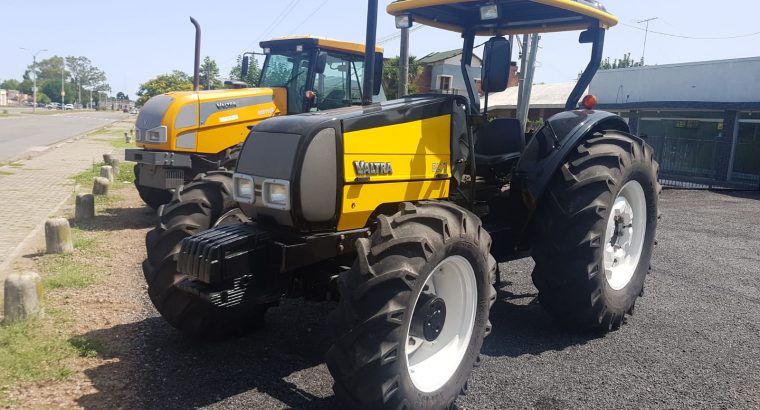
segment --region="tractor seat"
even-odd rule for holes
[[[479,129],[477,133],[477,138],[475,146],[475,162],[478,167],[491,169],[498,168],[500,169],[511,168],[512,163],[520,157],[522,149],[522,145],[521,141],[524,137],[519,120],[510,118],[497,118]]]
[[[319,110],[324,110],[338,108],[345,106],[344,100],[346,95],[345,91],[338,89],[336,89],[329,92],[328,94],[319,105]]]

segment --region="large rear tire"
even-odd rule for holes
[[[232,174],[227,171],[216,171],[205,174],[201,174],[192,182],[178,189],[172,201],[159,210],[159,225],[146,235],[147,259],[142,263],[150,299],[160,314],[171,324],[182,332],[194,337],[215,339],[241,334],[261,325],[265,310],[270,306],[245,303],[232,307],[217,307],[195,295],[179,289],[177,285],[188,278],[177,271],[176,258],[183,239],[222,224],[245,222],[241,213],[236,212],[238,204],[231,198]]]
[[[339,280],[341,299],[338,307],[327,319],[336,339],[326,355],[327,365],[334,379],[334,390],[337,398],[350,408],[438,409],[451,407],[458,396],[467,391],[467,381],[474,366],[479,363],[479,353],[484,338],[490,331],[489,312],[497,294],[492,285],[495,278],[496,262],[490,254],[491,239],[475,215],[455,205],[445,202],[423,202],[415,205],[404,203],[400,212],[390,217],[381,215],[378,219],[378,228],[369,239],[360,239],[357,243],[357,261]]]
[[[643,293],[644,281],[650,269],[650,260],[654,244],[658,215],[658,199],[661,188],[657,181],[657,164],[654,159],[652,149],[639,138],[615,131],[607,131],[594,135],[576,148],[553,178],[537,209],[532,256],[536,263],[532,276],[541,304],[565,325],[576,328],[610,330],[616,329],[624,322],[625,316],[633,313],[636,300]]]
[[[173,194],[171,190],[166,190],[140,185],[140,164],[136,164],[134,167],[135,181],[134,183],[139,195],[146,205],[157,211],[160,206],[171,201]]]

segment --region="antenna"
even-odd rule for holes
[[[641,24],[644,23],[646,24],[644,42],[642,56],[642,62],[645,61],[645,56],[646,48],[648,33],[649,22],[658,19],[658,17],[654,17],[646,19],[638,21],[637,20],[637,24]]]

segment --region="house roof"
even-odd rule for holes
[[[462,48],[453,50],[441,52],[435,52],[431,53],[424,57],[417,61],[423,64],[428,64],[437,62],[445,60],[462,54]]]
[[[568,97],[575,86],[576,82],[566,82],[568,83],[545,84],[534,84],[531,91],[530,108],[564,108]],[[509,87],[505,91],[489,94],[489,109],[516,109],[517,105],[517,99],[519,87]],[[484,99],[481,99],[481,105],[484,104]]]

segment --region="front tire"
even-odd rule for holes
[[[657,181],[657,164],[654,160],[652,149],[637,137],[614,131],[606,131],[594,135],[576,148],[553,178],[537,209],[535,216],[535,232],[532,256],[536,263],[532,276],[541,304],[565,325],[576,328],[610,330],[616,329],[624,322],[625,316],[633,313],[636,300],[643,293],[644,281],[650,269],[650,261],[656,232],[660,186]]]
[[[390,217],[382,215],[378,218],[378,228],[369,239],[360,239],[357,243],[357,261],[339,280],[341,298],[338,308],[327,318],[336,338],[325,359],[335,381],[334,388],[337,398],[350,408],[384,408],[437,409],[450,407],[459,395],[466,392],[469,375],[478,361],[483,339],[490,331],[489,312],[497,294],[492,285],[495,279],[496,263],[490,252],[491,239],[476,216],[454,204],[443,202],[423,202],[415,205],[404,203],[400,212]]]
[[[146,235],[147,258],[142,265],[148,286],[148,295],[159,313],[172,325],[184,333],[194,337],[216,339],[241,334],[262,324],[264,313],[269,306],[244,303],[233,307],[218,307],[195,295],[179,289],[178,285],[188,278],[177,271],[176,257],[183,239],[198,234],[220,224],[243,223],[242,215],[235,212],[239,208],[231,196],[232,174],[226,171],[216,171],[206,174],[201,174],[192,182],[178,189],[172,202],[159,209],[159,225]]]

